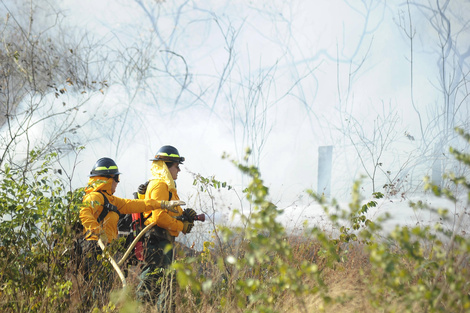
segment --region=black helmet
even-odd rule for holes
[[[180,156],[178,151],[175,147],[167,145],[166,146],[162,146],[158,151],[155,156],[151,161],[164,160],[162,161],[169,162],[177,162],[181,164],[185,161],[185,158]]]
[[[113,177],[122,173],[120,173],[116,164],[111,158],[103,157],[105,158],[100,158],[95,164],[89,176],[92,177],[98,176],[105,177]]]

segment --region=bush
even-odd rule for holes
[[[360,192],[360,182],[355,182],[349,207],[343,210],[335,200],[328,203],[322,196],[311,191],[307,192],[321,204],[336,233],[315,227],[300,235],[290,236],[277,220],[282,211],[268,200],[269,192],[257,167],[232,161],[241,172],[252,179],[243,193],[253,209],[249,215],[234,211],[241,223],[235,227],[217,226],[213,229],[220,241],[205,241],[202,252],[189,256],[180,256],[169,271],[176,276],[180,287],[176,292],[177,312],[271,312],[288,311],[303,312],[319,311],[352,312],[466,312],[470,310],[469,259],[470,241],[465,232],[444,228],[445,221],[451,218],[446,209],[428,207],[424,202],[410,203],[411,208],[430,211],[439,215],[440,221],[434,225],[398,226],[390,233],[383,233],[382,226],[388,215],[373,221],[366,217],[370,209],[375,207],[382,194],[376,192],[371,200],[364,202]],[[63,183],[54,177],[51,160],[55,155],[49,155],[43,162],[42,167],[29,176],[5,166],[5,174],[0,185],[0,259],[1,295],[0,310],[7,312],[54,312],[73,311],[79,307],[72,296],[72,290],[79,287],[72,267],[70,249],[76,236],[71,226],[77,221],[83,190],[66,191]],[[426,189],[440,197],[445,197],[455,203],[462,201],[452,190],[465,190],[467,207],[470,196],[470,183],[465,175],[460,176],[450,173],[446,175],[448,187],[440,188],[426,181]],[[107,312],[122,310],[133,312],[138,306],[142,312],[154,312],[153,306],[141,306],[134,300],[132,282],[129,289],[111,296],[111,302],[101,310]],[[225,186],[214,178],[208,179],[198,177],[203,190]],[[470,154],[450,149],[451,153],[467,168],[470,164]],[[470,144],[470,135],[458,129],[459,134]],[[354,287],[344,289],[341,280]]]
[[[328,204],[322,196],[309,191],[310,195],[320,203],[338,234],[332,235],[317,227],[311,229],[314,241],[289,239],[284,228],[275,219],[282,212],[268,200],[268,189],[264,185],[257,168],[233,162],[241,171],[253,179],[245,191],[246,198],[254,207],[253,213],[246,217],[235,211],[234,215],[240,215],[242,226],[231,228],[218,227],[223,239],[221,244],[206,242],[204,251],[199,257],[182,260],[174,264],[182,290],[180,296],[181,304],[195,312],[226,311],[255,312],[276,312],[285,309],[284,301],[295,305],[288,308],[292,311],[324,310],[328,305],[348,311],[419,312],[467,312],[470,307],[469,267],[468,262],[470,243],[468,238],[443,228],[441,224],[411,227],[398,225],[391,234],[383,234],[382,224],[390,217],[386,215],[373,221],[367,218],[368,211],[377,205],[376,199],[383,198],[383,193],[373,193],[373,200],[364,203],[360,191],[360,182],[355,182],[349,209],[342,209],[334,199]],[[334,296],[328,285],[331,276],[347,278],[347,270],[356,272],[360,275],[359,284],[364,291],[358,294],[344,292]],[[444,196],[453,201],[458,201],[449,189],[441,189],[427,182],[426,188],[438,196]],[[464,186],[470,199],[470,185],[466,177],[446,176],[455,187]],[[430,208],[419,202],[410,204],[411,208],[430,210],[440,215],[441,221],[449,218],[446,210]],[[470,163],[470,155],[451,149],[451,153],[467,167]],[[364,297],[358,307],[347,306],[356,297]],[[314,307],[307,302],[312,296],[320,299]],[[458,129],[459,133],[470,143],[469,135]],[[313,253],[305,253],[305,249],[313,249]]]
[[[5,164],[5,175],[0,184],[0,231],[2,235],[0,239],[0,275],[2,284],[2,296],[0,305],[1,311],[24,312],[28,311],[39,312],[48,312],[52,309],[58,311],[67,310],[69,295],[72,283],[66,276],[71,256],[70,249],[73,245],[73,232],[70,226],[77,222],[79,206],[81,202],[82,191],[66,192],[63,183],[58,179],[53,179],[53,172],[50,161],[56,156],[52,153],[44,161],[41,168],[31,176],[25,175],[23,171],[13,171]],[[33,151],[30,156],[34,159],[37,154]]]
[[[219,311],[274,312],[287,296],[299,299],[299,307],[305,308],[306,304],[302,300],[305,295],[324,292],[324,284],[319,273],[318,266],[306,260],[294,264],[294,253],[285,229],[276,219],[282,212],[272,203],[268,201],[269,190],[263,183],[260,173],[256,167],[232,161],[242,173],[250,177],[252,181],[244,191],[246,198],[253,206],[253,211],[248,217],[235,210],[234,215],[241,219],[241,226],[231,228],[219,226],[217,230],[221,234],[222,242],[217,245],[209,242],[205,243],[206,250],[197,258],[193,258],[175,263],[173,267],[177,272],[177,277],[181,287],[189,292],[182,294],[182,303],[192,303],[196,311],[204,312],[208,310]],[[205,264],[204,272],[200,274],[195,268],[197,264]],[[214,254],[208,253],[208,246],[214,246]]]
[[[388,312],[403,311],[414,312],[418,309],[423,312],[466,312],[470,310],[470,269],[469,265],[470,239],[456,230],[445,229],[442,222],[451,219],[447,209],[427,207],[423,202],[411,203],[411,207],[415,209],[426,209],[436,213],[440,216],[440,221],[434,225],[410,227],[397,227],[381,241],[376,240],[366,248],[370,254],[371,268],[369,280],[371,301],[376,307]],[[426,189],[432,191],[436,196],[445,197],[455,203],[459,200],[452,191],[463,187],[467,194],[466,201],[470,198],[470,183],[465,176],[457,176],[453,173],[445,176],[451,182],[451,187],[442,189],[426,180]],[[470,154],[461,152],[451,148],[450,152],[465,166],[470,166]],[[464,133],[462,129],[455,130],[470,144],[470,136]],[[370,239],[371,235],[365,232],[364,237]]]

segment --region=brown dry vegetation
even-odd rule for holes
[[[397,297],[391,297],[389,303],[382,303],[380,308],[375,307],[370,303],[373,280],[371,273],[370,255],[365,249],[367,245],[356,243],[342,244],[338,245],[339,261],[330,262],[327,258],[318,255],[322,245],[312,239],[299,236],[292,236],[287,239],[294,254],[288,266],[299,268],[301,263],[305,261],[318,265],[321,278],[326,288],[313,293],[298,295],[285,291],[275,302],[277,312],[333,312],[337,313],[356,312],[366,313],[373,312],[384,312],[383,307],[387,308],[387,312],[403,312],[407,310]],[[175,288],[175,300],[177,304],[177,312],[237,312],[256,311],[256,306],[242,308],[230,299],[235,296],[235,290],[229,287],[212,290],[209,294],[198,297],[187,287],[183,289]],[[126,297],[116,302],[119,292],[123,290],[120,280],[114,275],[113,291],[110,299],[114,299],[116,306],[102,307],[102,312],[136,312],[137,307],[139,312],[148,313],[159,312],[154,306],[139,302],[135,296],[135,290],[139,283],[140,265],[129,267],[127,279],[128,287]],[[220,257],[214,249],[211,254],[213,262],[203,262],[202,254],[182,245],[178,244],[176,249],[177,261],[182,262],[188,258],[194,258],[199,261],[192,263],[192,271],[200,273],[199,278],[203,279],[209,278],[215,281],[220,281],[220,276],[225,275],[215,261]],[[73,283],[69,296],[62,300],[67,302],[68,312],[89,312],[91,308],[85,309],[82,305],[81,294],[94,287],[85,283],[80,273],[75,271],[74,264],[70,263],[67,269],[67,277]],[[14,295],[1,294],[0,305],[17,301],[22,297],[27,297],[28,292],[25,288],[24,292]],[[312,278],[307,278],[301,282],[313,290],[318,287],[318,281]],[[41,301],[32,305],[25,300],[22,310],[29,306],[35,311],[41,311]],[[402,258],[402,265],[409,268],[413,267],[409,260]],[[220,305],[222,297],[226,299],[226,304],[222,311]],[[412,312],[426,312],[421,308],[416,306]],[[464,269],[469,270],[467,264]],[[103,299],[104,303],[109,300]],[[5,312],[15,312],[15,310]]]
[[[440,215],[439,222],[434,225],[397,226],[391,233],[383,234],[380,220],[372,222],[366,216],[368,209],[377,205],[374,199],[364,204],[359,195],[359,183],[355,184],[349,209],[329,216],[335,233],[316,227],[305,229],[302,235],[287,235],[285,228],[275,221],[280,211],[266,199],[267,193],[256,168],[239,166],[253,177],[253,181],[248,189],[249,198],[257,207],[241,226],[230,228],[214,225],[214,243],[205,244],[202,252],[196,252],[179,244],[176,249],[176,259],[164,282],[173,285],[172,298],[179,312],[429,312],[470,312],[470,238],[458,228],[451,230],[445,225],[457,220],[444,210],[432,211]],[[0,252],[0,308],[5,312],[128,312],[154,313],[158,311],[155,306],[139,303],[135,291],[139,283],[139,267],[130,267],[128,278],[128,288],[124,291],[115,275],[111,294],[104,292],[97,297],[98,303],[84,304],[92,298],[90,294],[97,284],[84,282],[80,270],[76,271],[69,250],[73,237],[62,221],[67,219],[64,203],[74,204],[69,213],[79,210],[81,195],[66,194],[72,198],[50,197],[46,202],[44,195],[51,188],[46,179],[37,179],[41,183],[28,185],[11,179],[2,181],[0,200],[3,207],[23,211],[12,220],[1,223],[4,245]],[[451,177],[450,182],[463,186],[470,197],[469,184],[465,177]],[[438,196],[452,194],[429,183],[428,187]],[[461,160],[470,166],[470,155],[452,151]],[[420,201],[412,208],[433,210]],[[108,252],[116,251],[120,242],[116,241],[107,248]],[[44,216],[60,216],[51,225]],[[324,207],[332,205],[312,194]],[[46,231],[33,226],[33,222],[42,223]],[[465,202],[465,213],[457,217],[460,221],[468,215]],[[29,199],[19,204],[17,199]],[[95,277],[98,282],[104,278]],[[470,144],[470,134],[466,138]]]

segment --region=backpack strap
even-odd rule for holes
[[[110,211],[117,213],[119,215],[121,215],[119,211],[118,212],[117,207],[109,203],[109,201],[103,192],[99,191],[96,192],[98,192],[103,196],[104,200],[103,208],[97,220],[99,224],[100,223],[101,223]]]

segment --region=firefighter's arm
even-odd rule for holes
[[[84,206],[80,209],[79,217],[83,226],[86,235],[86,239],[90,239],[97,240],[99,235],[101,231],[101,225],[98,223],[96,215],[98,217],[102,210],[102,203],[104,203],[104,200],[101,195],[94,194],[86,195],[83,200]]]
[[[182,232],[184,224],[180,221],[173,217],[168,214],[167,212],[163,211],[164,212],[160,212],[159,216],[157,218],[157,226],[172,231]]]
[[[149,199],[126,199],[114,197],[114,203],[120,212],[122,214],[141,213],[155,210],[165,208],[173,208],[173,207],[182,205],[185,203],[182,201],[172,201]]]

